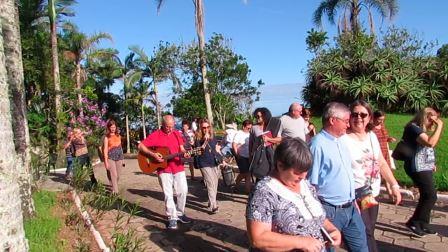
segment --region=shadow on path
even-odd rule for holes
[[[158,245],[165,251],[170,251],[169,246],[180,248],[184,251],[236,251],[230,247],[234,245],[244,248],[248,248],[248,240],[245,231],[235,227],[211,221],[198,219],[194,219],[192,223],[186,224],[178,223],[178,230],[169,230],[161,228],[157,225],[145,225],[145,227],[150,233],[149,238]],[[138,214],[136,215],[155,222],[167,224],[166,217],[163,215],[141,206],[137,206]],[[132,207],[136,207],[132,202],[124,201]],[[223,244],[218,244],[220,240]],[[229,247],[225,245],[229,243]]]

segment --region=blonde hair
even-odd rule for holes
[[[430,107],[425,107],[427,108],[422,109],[417,112],[413,118],[408,124],[414,123],[416,124],[424,130],[422,131],[432,130],[431,128],[429,129],[426,128],[426,126],[429,122],[429,117],[434,116],[438,116],[438,114],[434,109]]]
[[[205,137],[203,133],[202,124],[205,123],[209,124],[210,128],[209,132],[210,134],[210,138],[213,138],[214,136],[214,132],[212,126],[208,120],[209,119],[201,119],[199,122],[198,126],[199,128],[196,133],[195,138],[197,140],[201,140]]]

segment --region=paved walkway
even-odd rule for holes
[[[121,171],[120,186],[120,196],[130,202],[139,204],[141,213],[131,222],[138,232],[144,239],[147,251],[247,251],[248,245],[245,224],[245,205],[248,197],[243,194],[232,194],[225,186],[220,186],[218,197],[220,204],[220,212],[214,215],[210,215],[207,210],[207,197],[205,188],[199,182],[188,180],[189,186],[189,194],[187,199],[186,214],[195,220],[192,224],[179,224],[179,229],[174,231],[166,230],[166,223],[164,212],[163,196],[156,175],[146,175],[141,173],[137,166],[136,160],[126,160],[126,167]],[[447,251],[448,245],[448,206],[437,206],[433,212],[432,218],[433,228],[439,232],[438,236],[434,235],[421,238],[416,238],[410,235],[404,224],[412,213],[416,202],[404,201],[403,206],[396,206],[385,203],[381,203],[376,233],[376,237],[379,243],[380,251]],[[107,231],[111,231],[114,225],[111,217],[110,221],[100,221],[98,229],[108,238]],[[54,174],[46,184],[46,187],[60,187],[61,175]],[[100,164],[95,167],[95,173],[98,178],[107,184],[104,167]],[[196,175],[201,173],[197,170]]]

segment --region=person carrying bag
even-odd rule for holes
[[[249,170],[253,176],[255,176],[258,180],[267,175],[273,170],[274,164],[274,145],[280,143],[281,138],[277,136],[280,125],[280,120],[277,118],[272,118],[270,111],[266,108],[257,108],[253,114],[257,121],[257,124],[253,126],[250,132],[249,140],[250,165]]]

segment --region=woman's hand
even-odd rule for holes
[[[319,252],[323,250],[325,246],[321,241],[312,237],[302,237],[302,240],[300,244],[299,248],[301,251],[310,252]]]
[[[387,140],[387,142],[396,142],[397,141],[396,138],[392,137],[389,137]]]
[[[331,243],[331,246],[338,246],[336,247],[340,246],[342,237],[340,231],[337,229],[335,229],[331,231],[328,231],[330,235],[330,236],[333,240],[334,241],[332,245]]]
[[[110,169],[108,161],[105,161],[108,159],[105,159],[104,164],[105,167],[108,171]]]
[[[391,197],[392,197],[395,204],[395,205],[399,205],[402,199],[402,198],[399,188],[398,184],[392,186],[392,192]]]

